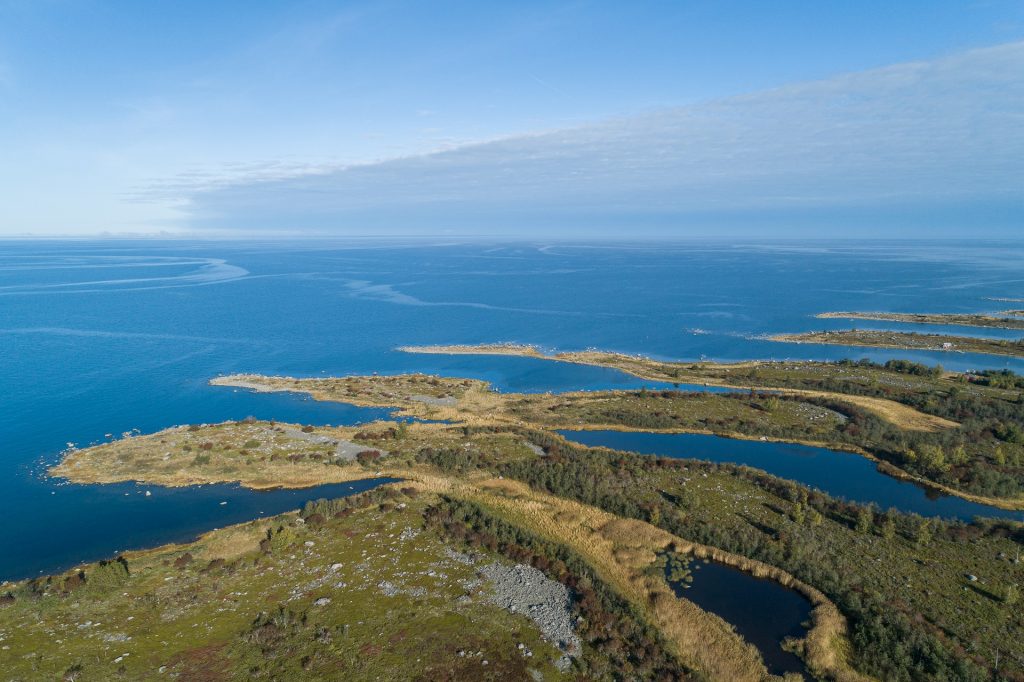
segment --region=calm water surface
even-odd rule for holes
[[[669,582],[676,595],[693,602],[703,609],[719,616],[734,626],[739,634],[758,649],[770,673],[776,675],[794,672],[810,676],[801,658],[781,648],[783,642],[787,637],[801,638],[806,635],[805,623],[809,622],[812,606],[808,600],[798,593],[772,580],[755,577],[738,569],[711,561],[693,560],[689,565],[693,579],[691,583]]]

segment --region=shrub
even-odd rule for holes
[[[365,450],[357,453],[356,458],[361,465],[367,466],[379,460],[382,455],[380,451],[376,450]]]
[[[127,560],[123,557],[117,557],[117,559],[100,561],[94,569],[86,573],[85,579],[90,587],[99,589],[119,587],[127,581],[130,575]]]

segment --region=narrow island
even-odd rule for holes
[[[930,334],[884,330],[831,330],[771,335],[768,340],[779,342],[873,347],[878,348],[891,348],[905,350],[920,350],[1024,357],[1024,339],[1010,340],[990,339],[942,334]]]
[[[1024,311],[1008,310],[993,315],[978,313],[973,314],[955,313],[903,313],[881,312],[828,312],[820,313],[815,316],[820,319],[853,319],[887,321],[917,324],[947,325],[1024,330]]]

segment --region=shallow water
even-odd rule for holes
[[[384,417],[389,411],[323,403],[288,394],[257,394],[206,385],[218,373],[248,372],[305,376],[422,371],[490,380],[501,391],[556,391],[657,386],[612,370],[521,358],[411,355],[394,351],[401,345],[514,341],[567,351],[591,347],[677,359],[742,360],[752,358],[905,358],[957,368],[1024,368],[1021,359],[771,343],[760,335],[841,326],[837,320],[815,320],[812,314],[826,310],[989,311],[1008,307],[985,297],[1024,297],[1024,248],[1021,243],[762,243],[690,242],[651,244],[314,242],[284,243],[113,241],[0,241],[0,514],[8,523],[0,576],[27,574],[67,561],[108,555],[116,549],[183,537],[202,524],[187,516],[104,513],[116,496],[110,489],[83,485],[76,494],[38,477],[45,463],[53,463],[69,441],[83,445],[136,428],[146,433],[177,424],[253,417],[321,424],[352,424]],[[60,533],[60,544],[46,541],[61,524],[72,524],[77,532]],[[207,524],[221,524],[223,509],[207,510]],[[138,504],[156,503],[157,492]],[[178,491],[185,499],[202,493]]]
[[[852,453],[802,445],[769,441],[747,441],[702,434],[682,434],[597,430],[593,431],[558,431],[568,440],[588,446],[599,446],[651,455],[747,465],[820,490],[835,497],[863,503],[873,503],[882,509],[894,508],[923,516],[968,520],[978,516],[1024,519],[1024,512],[1013,512],[947,495],[880,473],[873,461]]]
[[[780,646],[787,637],[803,638],[807,633],[803,623],[809,622],[812,606],[809,601],[797,592],[783,586],[772,580],[759,578],[735,568],[711,561],[692,560],[689,565],[693,579],[691,583],[669,582],[677,596],[693,602],[703,609],[719,616],[732,625],[740,635],[758,649],[770,673],[776,675],[795,672],[810,676],[802,660]]]

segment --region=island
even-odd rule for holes
[[[889,348],[905,350],[920,350],[1024,357],[1024,339],[1011,340],[993,339],[942,334],[930,334],[884,330],[829,330],[772,335],[766,338],[771,341],[790,343],[802,343]]]
[[[300,511],[211,531],[194,542],[135,552],[0,587],[0,660],[14,678],[79,679],[335,679],[663,679],[667,680],[896,679],[916,665],[938,678],[984,680],[996,664],[978,651],[1000,651],[1004,661],[1024,658],[1024,639],[1016,609],[1024,528],[1014,520],[943,521],[845,501],[748,467],[640,454],[575,444],[556,432],[563,429],[609,429],[712,433],[740,438],[835,443],[872,457],[894,433],[922,453],[974,425],[975,413],[1017,398],[1016,375],[967,378],[909,364],[883,366],[866,363],[674,363],[592,351],[572,360],[635,367],[647,374],[744,388],[719,394],[686,387],[548,394],[498,393],[484,381],[422,374],[302,378],[246,374],[214,378],[211,384],[245,390],[301,392],[322,400],[395,408],[392,418],[359,426],[302,425],[252,419],[175,427],[69,451],[49,473],[75,483],[137,482],[176,487],[230,481],[258,489],[378,478],[382,485],[353,497],[312,501]],[[776,669],[769,649],[754,647],[708,602],[703,609],[687,598],[713,564],[776,585],[807,604],[806,626],[770,647],[798,660],[796,668]],[[984,471],[986,442],[967,455]],[[942,406],[956,393],[959,422]]]
[[[852,319],[886,321],[917,324],[947,325],[1024,330],[1024,311],[1008,310],[996,314],[970,313],[903,313],[881,312],[828,312],[820,313],[815,316],[820,319]]]

